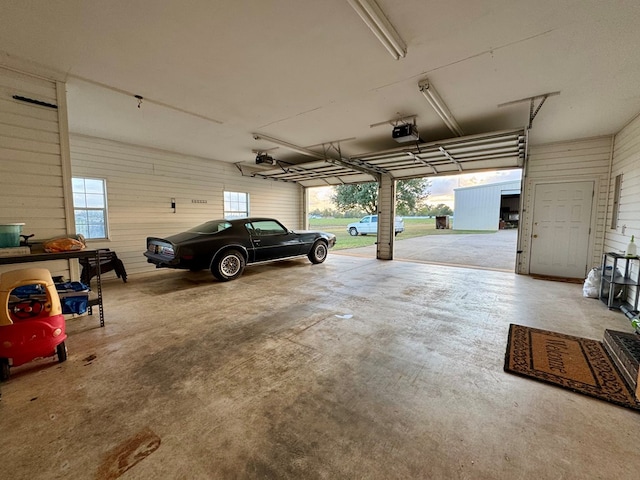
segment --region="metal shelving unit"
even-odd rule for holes
[[[605,252],[602,258],[602,279],[600,287],[599,296],[600,300],[604,302],[609,309],[620,309],[624,306],[628,310],[637,310],[640,291],[640,257],[636,256],[630,257],[614,252]],[[632,304],[627,301],[630,287],[635,287],[634,299]]]
[[[89,307],[97,305],[99,313],[100,327],[104,327],[104,313],[102,297],[102,289],[100,265],[101,255],[105,255],[104,251],[98,249],[94,250],[83,250],[54,253],[37,253],[33,254],[9,257],[0,257],[0,265],[4,265],[35,262],[43,262],[57,260],[65,260],[87,258],[91,258],[95,260],[97,267],[97,292],[97,297],[89,300]],[[92,314],[92,310],[90,310],[89,314]]]

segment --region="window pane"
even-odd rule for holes
[[[104,208],[104,196],[100,194],[87,194],[86,197],[86,204],[88,208]]]
[[[85,225],[80,225],[76,224],[76,233],[79,234],[83,235],[85,238],[89,238],[88,227]]]
[[[241,218],[248,217],[249,213],[248,202],[248,194],[241,192],[224,192],[224,214],[225,218]]]
[[[86,239],[107,238],[106,191],[104,179],[90,179],[77,177],[72,179],[74,211],[74,216],[76,227],[76,233],[84,235]]]
[[[96,224],[103,225],[105,224],[104,211],[100,210],[89,210],[87,211],[88,223],[91,224]]]
[[[92,193],[103,194],[103,180],[87,179],[85,181],[85,188],[87,193]]]
[[[263,235],[276,234],[282,234],[286,232],[279,224],[273,221],[261,221],[257,222],[253,222],[253,226],[259,234]]]
[[[73,197],[73,201],[74,207],[78,208],[79,207],[86,207],[86,198],[84,194],[82,193],[75,193],[74,191]]]
[[[74,193],[83,193],[85,192],[84,179],[78,178],[72,178],[72,188]]]
[[[86,225],[88,222],[87,215],[87,211],[85,210],[75,210],[75,220],[76,226],[81,225]]]
[[[89,231],[88,238],[104,238],[106,237],[104,227],[99,225],[89,225],[88,230]]]

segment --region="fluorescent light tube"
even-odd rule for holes
[[[394,58],[397,60],[406,56],[406,45],[380,8],[374,0],[347,0],[352,7],[378,39]]]
[[[421,92],[438,115],[452,132],[458,136],[464,136],[464,133],[444,102],[428,79],[424,79],[418,83],[419,88]]]

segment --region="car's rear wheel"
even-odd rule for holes
[[[357,236],[358,234],[358,232],[356,228],[355,227],[351,227],[349,230],[349,234],[352,236]]]
[[[317,241],[313,246],[311,250],[308,255],[310,261],[315,264],[319,264],[325,261],[327,257],[328,253],[328,247],[326,243],[322,241]]]
[[[233,249],[224,252],[217,257],[214,261],[211,268],[212,274],[221,281],[229,281],[239,277],[243,272],[245,265],[245,261],[244,257],[240,251]]]

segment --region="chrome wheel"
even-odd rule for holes
[[[326,243],[322,241],[318,241],[312,248],[308,255],[309,260],[315,264],[323,263],[326,259],[328,254],[328,248]]]
[[[245,266],[245,259],[241,252],[237,250],[228,250],[220,255],[213,263],[211,270],[215,277],[222,281],[227,281],[235,279],[241,275]]]
[[[220,272],[226,276],[231,277],[235,275],[239,272],[241,264],[240,259],[235,255],[227,255],[222,258],[220,265]]]

